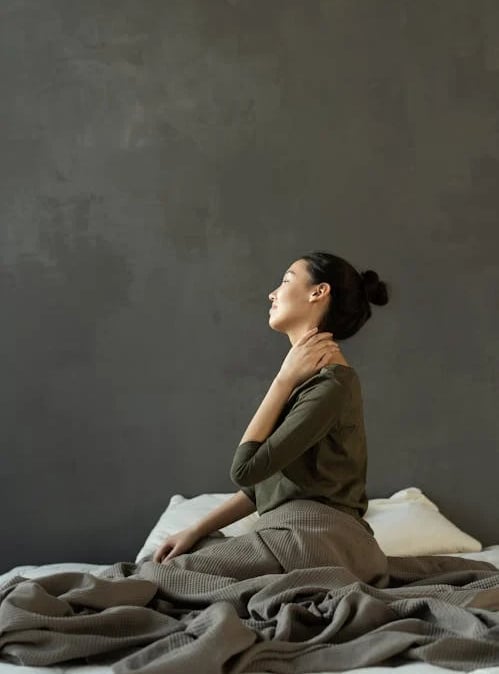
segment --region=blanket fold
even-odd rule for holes
[[[97,573],[67,571],[31,579],[16,575],[0,586],[0,658],[20,665],[41,666],[78,660],[90,664],[110,664],[114,674],[191,674],[196,670],[208,674],[236,674],[247,671],[265,671],[286,674],[316,671],[341,671],[364,666],[399,664],[417,660],[461,671],[499,665],[499,569],[487,562],[447,556],[385,557],[373,536],[351,515],[314,501],[299,499],[263,514],[248,534],[219,540],[203,539],[192,552],[177,556],[162,565],[152,561],[152,554],[137,562],[119,561]]]

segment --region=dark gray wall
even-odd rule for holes
[[[359,269],[374,267],[389,284],[392,303],[378,309],[361,332],[342,346],[363,384],[369,452],[369,498],[384,496],[407,486],[420,486],[455,523],[487,544],[499,543],[497,477],[499,471],[497,396],[499,5],[492,0],[170,1],[9,0],[0,8],[1,72],[0,230],[2,327],[1,332],[1,572],[15,565],[70,561],[105,563],[133,559],[172,494],[236,490],[228,475],[234,450],[291,344],[268,326],[268,295],[289,263],[310,250],[322,248],[346,257]]]

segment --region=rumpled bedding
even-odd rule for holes
[[[29,579],[16,575],[0,586],[0,658],[19,665],[44,666],[58,663],[109,664],[114,673],[221,674],[261,671],[289,674],[317,671],[342,671],[372,665],[394,665],[418,660],[463,672],[499,664],[499,569],[489,562],[446,556],[386,557],[373,537],[353,516],[314,501],[303,499],[289,502],[261,516],[250,533],[234,537],[205,537],[189,552],[160,565],[147,556],[138,562],[120,561],[96,573],[73,571]]]

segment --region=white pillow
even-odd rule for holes
[[[207,493],[188,499],[179,494],[174,494],[171,498],[169,504],[156,523],[135,560],[137,562],[142,558],[156,551],[166,537],[194,524],[202,518],[209,512],[233,496],[235,493]],[[255,511],[249,515],[221,529],[221,533],[227,536],[235,536],[243,534],[251,530],[252,524],[259,519],[259,512]]]
[[[380,547],[386,555],[401,556],[411,556],[437,554],[449,554],[463,552],[476,552],[482,550],[481,543],[461,530],[441,514],[437,506],[416,487],[410,487],[394,493],[390,498],[369,499],[368,508],[364,518],[373,529],[375,537]],[[179,494],[173,495],[167,507],[153,528],[136,558],[136,562],[155,551],[167,536],[187,527],[191,526],[213,509],[233,496],[233,493],[207,493],[188,499]],[[248,532],[259,516],[256,510],[248,516],[220,530],[225,536],[237,536]]]
[[[394,493],[390,498],[369,499],[368,510],[363,517],[373,529],[376,540],[386,555],[401,556],[410,556],[482,551],[482,546],[480,542],[460,529],[441,514],[436,504],[426,497],[418,487],[410,487]]]

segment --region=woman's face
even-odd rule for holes
[[[269,313],[269,325],[276,331],[288,333],[297,328],[306,330],[317,325],[324,310],[324,303],[312,301],[316,287],[310,284],[310,280],[304,260],[297,260],[290,265],[283,275],[279,286],[269,294],[269,299],[272,303]]]

